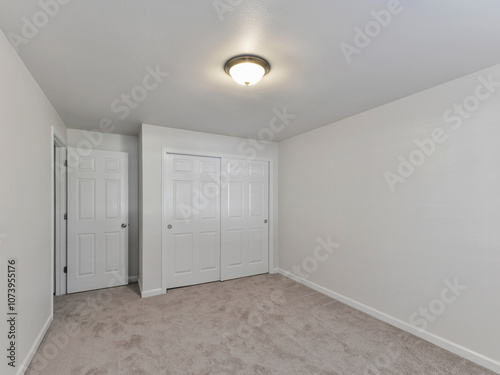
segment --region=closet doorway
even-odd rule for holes
[[[221,281],[269,272],[269,162],[265,161],[171,153],[165,152],[164,171],[163,200],[164,204],[163,225],[163,275],[166,289],[221,280]]]

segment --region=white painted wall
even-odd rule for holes
[[[86,148],[91,145],[92,149],[99,150],[125,152],[129,153],[129,280],[136,281],[138,276],[139,262],[139,240],[138,185],[138,138],[133,136],[126,136],[114,134],[90,132],[72,129],[68,129],[68,143],[69,147],[82,148]]]
[[[51,137],[51,126],[54,126],[59,134],[66,137],[66,127],[49,101],[9,43],[4,34],[0,30],[0,175],[2,179],[0,186],[0,307],[2,313],[2,358],[0,364],[0,373],[8,375],[18,373],[24,373],[23,366],[28,364],[52,319],[52,273],[53,257],[51,245],[51,214],[53,210],[51,193],[52,173],[51,153],[53,141]],[[8,258],[18,258],[18,276],[17,285],[18,309],[17,368],[13,369],[6,365],[7,327],[6,321],[7,303],[6,275]]]
[[[142,204],[140,208],[141,231],[140,236],[140,256],[142,264],[139,273],[139,280],[143,296],[159,294],[163,292],[162,287],[161,262],[162,242],[162,164],[163,157],[162,148],[168,148],[197,151],[203,155],[203,152],[234,155],[246,158],[251,154],[247,151],[251,148],[246,139],[155,126],[142,124],[140,139],[141,143],[141,169],[142,177],[140,185]],[[274,172],[270,177],[276,189],[270,203],[274,211],[274,219],[272,225],[273,246],[275,250],[274,257],[274,267],[278,266],[278,244],[277,185],[278,181],[277,166],[278,162],[277,153],[277,144],[270,142],[257,152],[257,157],[273,159],[272,167]]]
[[[315,272],[309,272],[306,283],[344,300],[401,327],[411,330],[410,316],[431,304],[434,312],[424,332],[416,332],[424,337],[500,372],[500,300],[499,296],[500,272],[500,66],[471,75],[279,143],[279,162],[280,268],[290,272],[294,265],[301,266],[307,257],[313,257],[318,237],[329,237],[341,246],[326,260],[318,262]],[[438,128],[442,128],[446,138],[411,176],[391,190],[384,176],[385,171],[397,172],[399,154],[407,158],[417,147],[414,141],[426,139]],[[456,103],[461,104],[467,98],[468,109],[475,109],[457,130],[452,128],[456,121],[445,122],[442,115]],[[456,279],[467,288],[451,303],[439,303],[446,279],[452,282]],[[481,76],[487,79],[490,74],[499,83],[492,94],[484,87],[476,91]],[[314,271],[315,263],[308,258],[305,265],[309,271]],[[426,320],[421,316],[413,315],[421,329]],[[476,100],[470,97],[477,94],[486,100]],[[445,291],[445,299],[450,300],[454,296]]]

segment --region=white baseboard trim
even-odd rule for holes
[[[500,374],[500,362],[473,351],[462,346],[431,333],[420,329],[406,322],[344,296],[324,287],[293,274],[285,270],[279,269],[279,273],[284,276],[298,282],[332,298],[363,312],[420,338],[436,345],[455,354],[467,359],[490,370]]]
[[[25,373],[34,357],[36,353],[51,324],[53,320],[53,315],[50,315],[36,338],[27,355],[15,375],[22,375]]]
[[[139,282],[138,281],[138,276],[129,276],[128,278],[128,282],[131,283]]]
[[[268,273],[272,274],[276,274],[279,273],[280,269],[278,268],[274,268]]]
[[[145,291],[143,290],[142,285],[140,279],[138,279],[138,283],[141,295],[141,298],[146,298],[164,294],[166,294],[166,291],[165,291],[161,288]]]
[[[160,289],[156,289],[147,291],[142,291],[141,289],[141,296],[142,298],[146,298],[160,295],[165,294],[163,291],[163,289],[159,288]]]

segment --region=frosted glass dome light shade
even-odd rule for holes
[[[232,67],[229,71],[230,76],[238,83],[244,85],[252,85],[256,83],[261,80],[265,73],[264,68],[256,64],[252,63],[241,63]]]
[[[257,56],[240,56],[231,59],[226,63],[225,68],[226,73],[230,75],[237,83],[248,86],[259,82],[270,70],[269,62]]]

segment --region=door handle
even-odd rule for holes
[[[170,223],[167,227],[168,229],[172,229],[172,225]]]
[[[267,224],[268,220],[266,219],[265,218],[264,223]]]
[[[122,223],[121,226],[122,228],[126,228],[127,226],[127,224]]]

